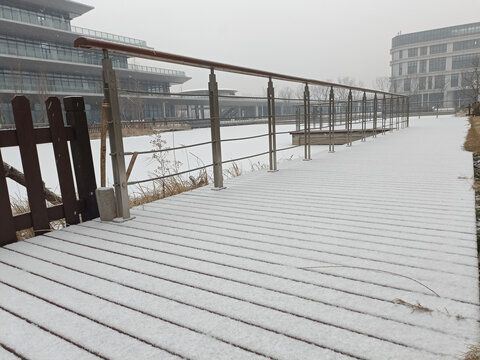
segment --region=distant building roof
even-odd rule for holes
[[[395,36],[392,40],[392,47],[397,47],[417,43],[440,40],[450,38],[463,36],[476,34],[480,34],[480,22],[472,23],[442,28],[423,31],[399,35]]]
[[[43,8],[47,10],[53,10],[56,12],[62,12],[67,15],[71,19],[82,15],[91,10],[95,8],[92,6],[69,0],[15,0],[14,2],[16,6],[23,5],[29,8],[39,9]]]

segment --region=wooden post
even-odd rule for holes
[[[50,227],[43,187],[43,183],[40,169],[31,113],[30,103],[26,97],[22,96],[16,96],[12,101],[12,105],[17,136],[24,173],[28,198],[35,236],[50,231]]]
[[[57,97],[49,97],[46,102],[46,106],[55,158],[57,171],[65,216],[66,223],[70,225],[79,223],[79,218],[77,208],[77,201],[73,179],[71,164],[68,149],[66,131],[64,125],[61,103]]]
[[[0,242],[0,247],[17,241],[14,221],[11,206],[8,190],[5,174],[3,166],[0,166],[0,227],[1,231]],[[3,162],[0,150],[0,163],[4,163]]]
[[[84,204],[84,208],[82,214],[82,221],[90,220],[99,217],[98,207],[95,194],[96,186],[96,182],[91,148],[85,111],[84,99],[81,97],[64,97],[64,105],[66,112],[67,123],[73,128],[75,139],[70,142],[71,149],[79,198]]]
[[[138,152],[134,152],[128,166],[126,173],[126,178],[128,182],[130,176],[133,169],[134,164],[138,156]]]

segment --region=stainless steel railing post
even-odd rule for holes
[[[305,152],[304,156],[304,160],[311,160],[311,152],[310,141],[311,137],[310,136],[311,128],[310,99],[310,93],[308,83],[305,84],[304,97],[304,148]]]
[[[363,92],[362,103],[362,141],[365,142],[366,140],[366,123],[367,111],[366,107],[367,103],[366,92]]]
[[[108,51],[104,49],[103,52],[102,68],[103,84],[105,102],[110,106],[106,106],[107,126],[109,135],[110,151],[114,183],[114,187],[116,210],[116,217],[126,221],[131,218],[130,214],[129,201],[125,162],[120,110],[118,96],[116,75]]]
[[[400,120],[399,116],[400,112],[400,100],[398,96],[396,99],[396,130],[399,130],[400,126]]]
[[[377,124],[378,106],[378,100],[377,93],[374,94],[373,105],[373,137],[375,138],[377,134]]]
[[[209,77],[209,98],[210,112],[211,130],[212,152],[214,182],[214,190],[220,190],[224,188],[223,183],[222,157],[221,152],[220,120],[219,107],[218,86],[214,70],[212,67]]]
[[[334,151],[335,153],[335,105],[334,92],[333,85],[330,89],[329,100],[329,152],[333,153]]]
[[[390,104],[389,102],[390,108],[389,126],[390,131],[393,131],[393,109],[394,103],[393,96],[394,95],[390,96]]]
[[[346,113],[347,136],[347,146],[352,146],[352,124],[353,120],[352,115],[352,103],[353,99],[352,92],[353,91],[349,90],[348,97]]]
[[[268,125],[269,147],[269,171],[277,171],[276,145],[276,130],[275,107],[275,95],[274,90],[273,83],[271,78],[269,78],[267,90],[268,112]]]
[[[386,95],[384,94],[382,101],[382,134],[385,135],[385,130],[387,113],[387,109]]]
[[[409,121],[410,105],[410,101],[408,96],[407,99],[407,112],[406,116],[407,116],[406,122],[406,126],[409,127]]]

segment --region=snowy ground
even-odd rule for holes
[[[286,161],[278,173],[256,172],[227,181],[225,190],[215,192],[206,187],[134,209],[135,220],[120,224],[92,221],[0,249],[0,358],[5,359],[253,359],[352,359],[399,360],[458,359],[470,344],[479,343],[479,296],[472,165],[471,155],[461,150],[467,122],[464,118],[443,117],[411,120],[413,127],[338,149],[337,153],[313,153],[313,161]]]
[[[226,142],[222,144],[222,155],[224,161],[265,152],[268,151],[268,137],[259,138],[233,142]],[[187,149],[168,153],[168,159],[181,162],[179,172],[212,163],[211,144]],[[165,146],[171,148],[210,141],[210,128],[205,128],[183,131],[162,133],[161,137],[166,142]],[[47,187],[59,193],[58,178],[56,172],[52,144],[43,144],[37,146],[43,179]],[[236,138],[266,134],[268,130],[266,124],[222,127],[221,132],[222,139]],[[131,182],[150,178],[159,164],[152,160],[152,155],[140,155],[137,159],[130,178]],[[124,137],[124,144],[125,152],[144,151],[153,150],[152,136]],[[21,170],[22,168],[18,147],[2,148],[2,156],[4,161]],[[252,164],[268,164],[268,155],[265,155],[237,162],[240,168],[245,172],[251,171]],[[92,140],[91,143],[97,181],[98,185],[100,181],[100,140]],[[302,156],[304,150],[300,147],[277,153],[279,162],[291,159],[297,159]],[[277,149],[291,147],[291,134],[282,134],[277,136]],[[8,179],[10,194],[23,196],[26,192],[23,187]],[[111,186],[113,179],[111,168],[110,157],[107,156],[107,185]],[[277,125],[277,132],[282,132],[295,130],[295,125]],[[126,158],[127,166],[130,159],[128,155]],[[226,163],[225,169],[232,165]],[[142,185],[148,187],[150,183],[146,183]],[[107,141],[107,152],[110,146]],[[135,190],[134,186],[131,191]]]

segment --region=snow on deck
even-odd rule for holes
[[[397,360],[456,359],[479,340],[479,298],[472,159],[461,147],[466,129],[465,118],[442,117],[412,120],[412,127],[347,147],[337,147],[337,153],[314,152],[313,161],[293,161],[281,164],[279,173],[257,172],[228,181],[226,190],[219,191],[203,188],[133,209],[134,220],[119,224],[91,221],[0,249],[0,359],[8,359],[300,359],[340,359]]]

